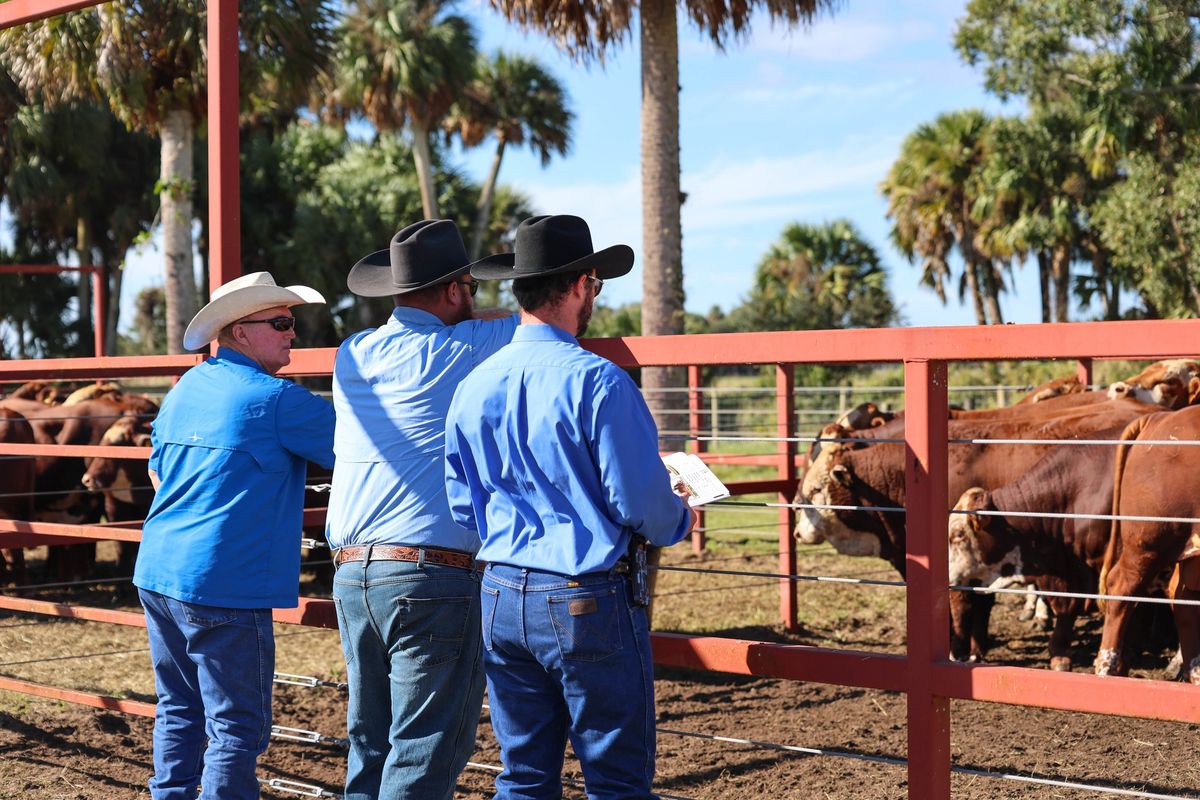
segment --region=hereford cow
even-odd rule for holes
[[[871,442],[876,439],[902,439],[905,433],[902,419],[865,431],[848,431],[834,424],[822,431],[822,438],[850,440],[823,442],[818,456],[805,473],[795,501],[800,504],[826,506],[901,507],[905,506],[904,445]],[[1078,407],[1053,401],[1022,407],[1029,410],[1044,406],[1043,414],[1028,412],[1006,419],[948,421],[949,439],[1064,439],[1081,438],[1160,409],[1126,399]],[[888,560],[903,576],[905,568],[905,522],[903,513],[803,508],[797,516],[796,536],[807,545],[828,540],[841,554],[878,556]],[[1054,445],[955,444],[949,446],[949,496],[956,497],[972,486],[998,487],[1017,479],[1041,459]],[[981,659],[986,649],[986,622],[963,613],[969,625],[971,655]],[[990,608],[989,598],[981,598],[981,616]],[[962,645],[962,630],[955,631],[959,649]],[[956,595],[951,602],[965,602],[965,598]],[[1055,399],[1062,401],[1078,395]]]
[[[1032,389],[1015,405],[1026,405],[1040,403],[1053,398],[1065,395],[1084,393],[1086,390],[1077,373],[1050,380]]]
[[[154,496],[154,490],[149,477],[146,459],[116,459],[103,457],[85,459],[86,470],[80,481],[90,492],[98,492],[103,496],[104,517],[109,522],[145,520]],[[112,424],[101,438],[100,445],[150,447],[152,417],[145,414],[127,414]],[[132,542],[117,542],[118,570],[120,575],[132,574],[138,549],[137,544]]]
[[[0,453],[0,463],[4,464],[0,472],[0,517],[13,520],[31,520],[33,516],[33,503],[35,487],[35,461],[32,457],[22,458]],[[33,444],[34,440],[32,428],[22,415],[14,411],[0,408],[0,444]],[[19,548],[2,548],[0,552],[0,585],[10,584],[19,585],[27,583],[23,550]]]
[[[1095,593],[1111,526],[1107,520],[1053,518],[1044,516],[1017,516],[1042,512],[1107,515],[1112,505],[1112,473],[1116,447],[1108,445],[1065,445],[1052,450],[1028,472],[1011,483],[990,491],[976,486],[964,492],[953,508],[959,512],[990,511],[1001,515],[951,514],[948,526],[950,584],[984,586],[999,588],[1025,582],[1043,591]],[[1048,601],[1056,616],[1049,645],[1052,670],[1070,671],[1070,649],[1075,619],[1091,604],[1081,599],[1052,597]],[[1090,434],[1091,439],[1118,440],[1125,426],[1119,426]]]
[[[1200,362],[1194,360],[1178,359],[1157,362],[1148,366],[1139,374],[1110,385],[1108,391],[1109,398],[1131,397],[1145,403],[1156,404],[1168,409],[1179,409],[1191,403],[1195,398],[1189,395],[1189,383],[1200,378]]]
[[[1118,449],[1114,471],[1113,515],[1123,517],[1200,518],[1200,494],[1196,490],[1196,476],[1200,467],[1200,448],[1186,444],[1172,445],[1172,441],[1192,443],[1200,440],[1200,407],[1192,406],[1173,413],[1159,413],[1134,421],[1121,436],[1123,442],[1156,442],[1142,445],[1122,444]],[[1170,577],[1169,592],[1173,598],[1200,600],[1200,539],[1197,524],[1184,521],[1114,520],[1099,582],[1101,595],[1144,596]],[[1118,600],[1102,601],[1105,619],[1101,645],[1095,667],[1098,675],[1124,675],[1128,672],[1127,631],[1136,602]],[[1177,605],[1173,606],[1186,678],[1193,684],[1200,684],[1200,607]]]

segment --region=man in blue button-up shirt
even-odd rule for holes
[[[202,783],[206,799],[241,800],[259,797],[256,758],[266,748],[271,728],[271,693],[275,658],[271,608],[297,606],[303,495],[307,460],[332,467],[333,409],[329,403],[275,374],[290,362],[295,322],[290,306],[325,301],[317,291],[301,286],[278,287],[268,273],[255,273],[225,283],[190,323],[183,339],[186,349],[197,350],[217,338],[217,354],[189,370],[166,396],[153,426],[149,470],[157,491],[144,526],[134,577],[144,609],[158,697],[154,730],[155,773],[148,786],[154,800],[189,800]]]
[[[634,382],[612,363],[582,349],[578,343],[604,281],[630,271],[633,252],[622,244],[593,254],[588,226],[578,217],[556,216],[528,219],[518,228],[515,267],[484,263],[472,270],[475,277],[512,277],[522,319],[512,342],[466,378],[455,394],[447,422],[446,479],[451,511],[460,525],[477,532],[483,544],[478,556],[488,563],[482,586],[484,653],[492,724],[501,748],[504,770],[496,779],[497,798],[559,798],[565,742],[568,735],[581,762],[588,798],[651,798],[655,745],[652,663],[646,609],[635,603],[624,558],[634,536],[665,546],[683,539],[694,520],[685,502],[672,492],[669,476],[658,455],[656,427]]]
[[[459,231],[452,221],[418,222],[397,233],[388,249],[364,258],[349,275],[349,288],[361,296],[393,296],[397,307],[385,325],[350,336],[337,351],[334,374],[337,458],[327,520],[327,535],[338,565],[334,585],[349,686],[347,721],[350,743],[346,788],[346,800],[402,798],[448,799],[473,750],[482,701],[478,574],[474,566],[479,537],[454,523],[447,503],[443,470],[445,418],[455,387],[472,370],[511,339],[518,320],[509,313],[492,320],[476,320],[472,297],[476,288]]]

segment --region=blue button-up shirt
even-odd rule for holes
[[[553,325],[521,325],[511,343],[465,379],[456,392],[447,422],[446,481],[451,510],[457,523],[477,532],[482,542],[479,559],[573,576],[611,568],[626,551],[633,532],[658,545],[670,545],[685,537],[690,517],[683,501],[672,492],[670,479],[658,453],[656,426],[634,382],[616,365],[581,348],[575,338]]]
[[[473,531],[464,530],[452,520],[446,498],[443,463],[446,414],[456,386],[474,368],[510,341],[517,326],[517,317],[488,321],[471,320],[450,326],[429,312],[409,307],[398,307],[384,326],[354,334],[342,344],[335,359],[333,393],[337,421],[334,447],[337,458],[327,518],[327,537],[331,547],[372,544],[427,545],[475,552],[480,544]]]
[[[332,467],[333,406],[293,382],[268,375],[254,360],[224,347],[215,356],[188,370],[166,396],[153,427],[150,465],[161,481],[145,523],[133,581],[137,586],[187,602],[233,608],[296,607],[306,461]]]

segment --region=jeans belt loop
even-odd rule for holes
[[[418,558],[416,563],[418,569],[424,569],[425,563],[426,549],[423,547],[418,547]]]
[[[371,558],[373,545],[369,544],[364,546],[363,557],[363,569],[365,570],[369,564]]]

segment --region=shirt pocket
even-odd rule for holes
[[[561,656],[565,660],[599,662],[621,651],[622,643],[619,623],[621,610],[614,586],[602,586],[594,588],[585,588],[567,595],[547,597],[548,609]]]

